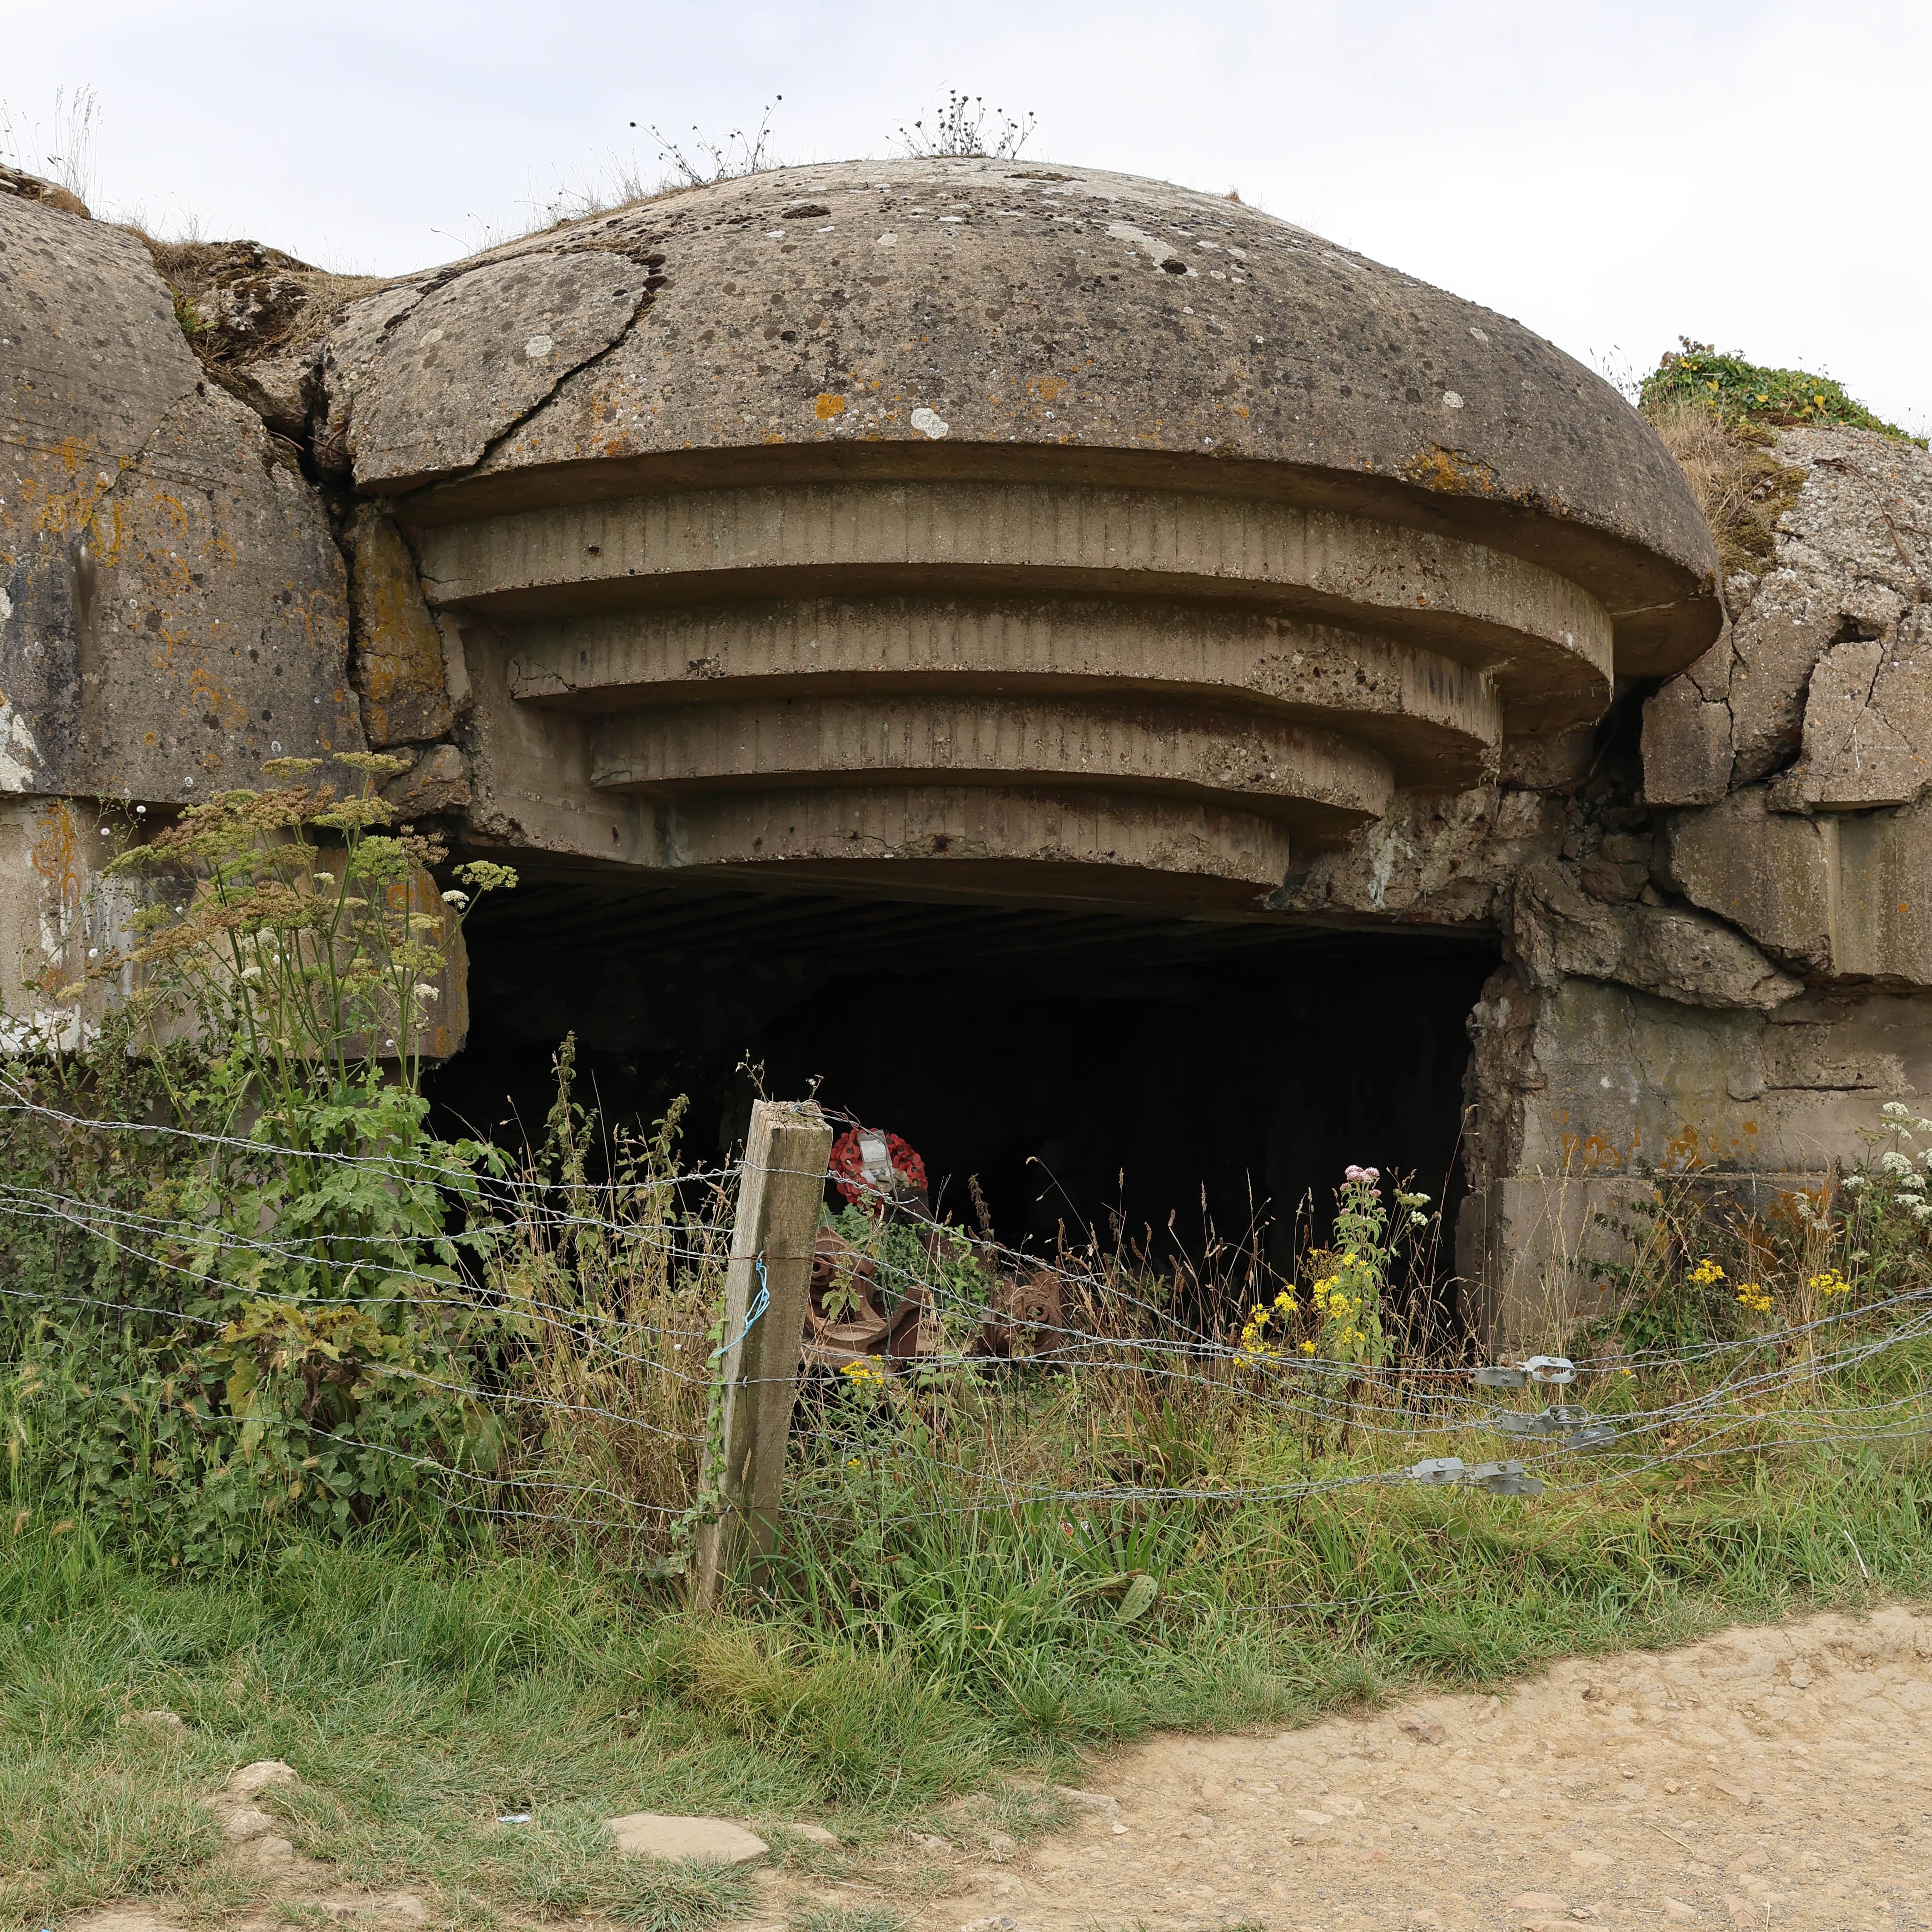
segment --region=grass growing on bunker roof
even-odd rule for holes
[[[1753,424],[1774,428],[1838,426],[1861,428],[1900,440],[1915,440],[1850,397],[1836,380],[1803,370],[1754,364],[1737,353],[1720,353],[1712,346],[1683,338],[1678,350],[1667,352],[1640,386],[1640,404],[1647,413],[1657,414],[1672,404],[1695,404],[1730,427]]]
[[[1802,370],[1763,367],[1684,338],[1678,350],[1667,352],[1640,386],[1638,403],[1686,474],[1712,530],[1725,572],[1761,571],[1773,558],[1778,520],[1797,500],[1806,472],[1777,459],[1778,430],[1798,427],[1850,427],[1902,440],[1918,442],[1856,401],[1836,380]]]

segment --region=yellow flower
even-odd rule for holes
[[[1725,1279],[1725,1270],[1712,1258],[1708,1256],[1702,1258],[1696,1267],[1690,1271],[1688,1278],[1691,1283],[1702,1286],[1712,1286]]]
[[[871,1358],[864,1358],[844,1365],[841,1372],[856,1386],[882,1386],[886,1379],[884,1370]]]
[[[1305,1340],[1300,1345],[1300,1352],[1305,1356],[1312,1356],[1316,1352],[1316,1344],[1312,1340]]]

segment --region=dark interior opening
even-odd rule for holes
[[[1162,1262],[1258,1232],[1277,1268],[1292,1262],[1298,1213],[1324,1234],[1336,1186],[1351,1161],[1409,1177],[1454,1219],[1462,1190],[1460,1149],[1468,1015],[1498,956],[1492,938],[1394,929],[1340,930],[1278,922],[601,885],[535,881],[482,907],[470,926],[472,1026],[468,1048],[430,1078],[442,1121],[511,1141],[538,1132],[554,1090],[550,1060],[564,1034],[575,1032],[584,1093],[612,1121],[654,1120],[678,1094],[689,1096],[683,1147],[694,1160],[728,1156],[745,1132],[758,1066],[766,1091],[789,1098],[814,1091],[828,1108],[902,1135],[925,1159],[936,1206],[971,1226],[968,1177],[976,1175],[1001,1240],[1049,1252],[1060,1238],[1144,1242]],[[1453,1297],[1444,1295],[1437,1318],[1454,1328]],[[1436,1272],[1445,1289],[1454,1257],[1444,1251]]]

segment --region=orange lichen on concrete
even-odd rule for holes
[[[358,516],[352,532],[354,558],[350,578],[356,686],[362,700],[365,730],[370,744],[377,746],[436,738],[448,730],[452,720],[446,688],[442,639],[424,602],[414,561],[392,522],[373,509]]]
[[[1443,494],[1473,494],[1492,496],[1504,494],[1493,469],[1487,462],[1445,446],[1431,444],[1412,457],[1397,472],[1404,480]]]

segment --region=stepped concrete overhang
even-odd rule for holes
[[[1257,902],[1306,856],[1383,815],[1398,788],[1460,789],[1505,769],[1521,744],[1587,728],[1624,678],[1673,672],[1702,652],[1720,626],[1712,543],[1682,476],[1648,428],[1611,388],[1518,325],[1231,200],[1089,170],[976,159],[812,166],[690,190],[539,235],[370,295],[338,320],[320,358],[313,458],[401,524],[469,701],[470,836],[623,867],[1008,898]],[[363,653],[364,712],[390,738],[386,669]],[[363,519],[356,568],[380,546]]]

